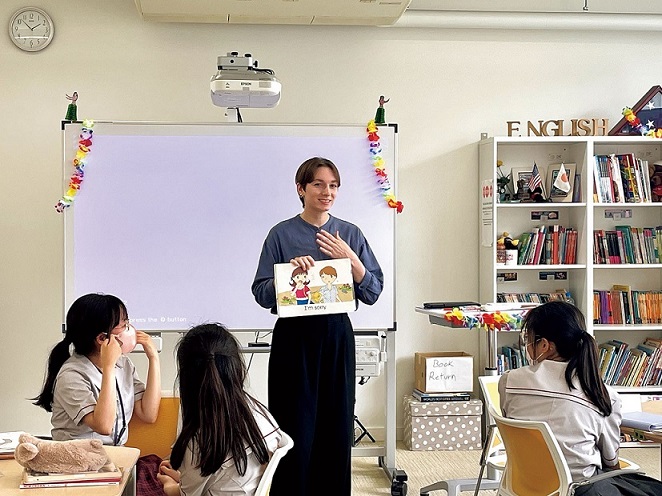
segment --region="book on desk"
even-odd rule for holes
[[[662,415],[654,413],[638,411],[632,412],[623,412],[622,417],[621,426],[628,427],[644,431],[658,432],[662,432]]]
[[[25,468],[21,479],[20,488],[68,487],[120,484],[122,477],[122,470],[111,463],[97,471],[76,473],[50,473],[38,472]]]

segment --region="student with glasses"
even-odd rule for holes
[[[573,480],[577,482],[593,476],[600,472],[619,468],[618,455],[620,444],[621,400],[615,390],[604,384],[600,376],[597,346],[594,339],[586,330],[584,316],[578,308],[567,302],[553,301],[530,310],[523,319],[521,341],[530,366],[507,371],[499,381],[500,404],[504,416],[515,419],[544,421],[548,423],[567,461]],[[625,474],[577,488],[575,495],[662,495],[662,482],[637,474]]]
[[[66,318],[66,330],[63,340],[54,347],[50,353],[46,377],[42,391],[35,399],[35,404],[52,413],[52,438],[59,441],[84,438],[100,439],[106,445],[123,445],[128,437],[128,424],[134,412],[143,422],[152,423],[156,421],[161,397],[160,367],[158,353],[150,335],[137,331],[129,324],[128,313],[124,303],[116,296],[101,294],[87,294],[79,298],[71,305]],[[133,350],[136,344],[142,344],[149,363],[146,385],[139,379],[133,364],[125,354]],[[69,353],[72,344],[74,353]]]

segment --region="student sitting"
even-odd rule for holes
[[[530,366],[524,367],[506,372],[499,381],[500,402],[504,416],[516,419],[544,421],[548,423],[567,461],[573,480],[577,482],[593,476],[598,472],[619,469],[618,455],[620,444],[621,401],[617,392],[603,383],[599,373],[597,348],[594,338],[585,331],[585,318],[577,307],[565,302],[553,301],[530,310],[523,320],[522,341]],[[662,482],[641,475],[625,474],[576,488],[575,495],[662,495]]]
[[[127,310],[123,302],[115,296],[102,294],[87,294],[79,298],[71,305],[66,318],[66,332],[63,340],[54,347],[50,354],[46,378],[41,394],[35,398],[35,404],[52,413],[52,438],[59,441],[72,439],[89,438],[101,439],[105,445],[124,445],[128,436],[128,424],[134,412],[143,422],[152,423],[156,421],[161,396],[160,369],[158,353],[150,336],[143,332],[135,330],[129,323]],[[122,354],[131,352],[137,343],[142,345],[149,362],[147,386],[141,382],[130,359]],[[73,343],[74,353],[70,355],[70,347]]]
[[[247,371],[236,340],[221,324],[206,324],[192,328],[178,343],[176,352],[182,416],[182,429],[173,447],[170,461],[162,461],[158,477],[168,496],[211,496],[223,494],[240,494],[253,495],[272,453],[276,450],[281,437],[280,431],[274,419],[264,406],[246,392],[243,387]]]

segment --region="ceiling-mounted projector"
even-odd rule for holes
[[[237,52],[230,52],[225,56],[219,56],[217,60],[218,71],[211,79],[210,86],[212,103],[218,107],[237,108],[271,108],[276,106],[280,100],[281,84],[271,69],[258,68],[258,62],[254,61],[251,54],[247,53],[241,58]]]

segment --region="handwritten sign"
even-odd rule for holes
[[[463,352],[440,352],[436,353],[415,353],[415,368],[416,388],[424,392],[469,392],[473,390],[473,357]]]

